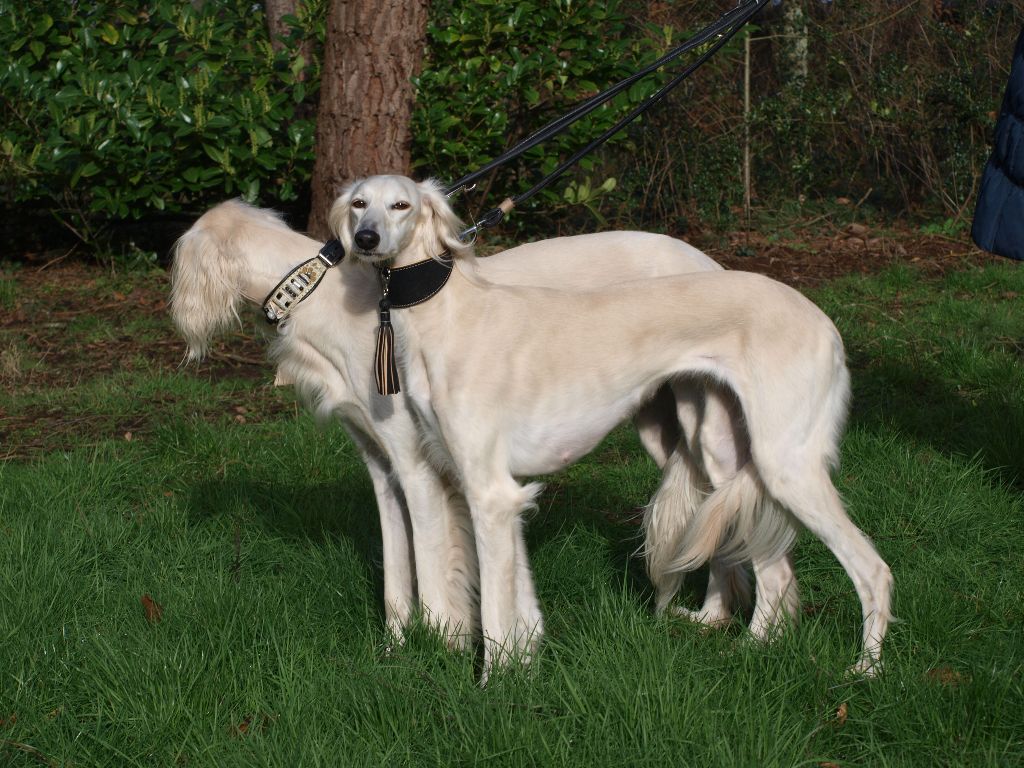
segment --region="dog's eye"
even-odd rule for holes
[[[410,208],[411,204],[406,201],[399,201],[390,206],[395,210],[405,210]]]
[[[367,204],[364,200],[360,199],[355,199],[357,200],[352,201],[351,206],[353,208],[361,209],[365,208]]]

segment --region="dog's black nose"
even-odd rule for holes
[[[355,232],[354,239],[359,248],[365,251],[371,251],[380,243],[380,237],[378,233],[372,230],[365,229]]]

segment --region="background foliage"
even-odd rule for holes
[[[271,47],[262,13],[251,1],[235,0],[198,4],[156,0],[142,4],[120,0],[87,3],[46,0],[29,4],[8,3],[0,15],[0,46],[10,58],[0,72],[5,116],[0,134],[2,196],[6,208],[36,207],[48,210],[85,242],[97,241],[106,222],[144,217],[158,211],[192,211],[220,198],[240,195],[250,200],[289,202],[303,193],[312,163],[315,118],[304,104],[315,100],[318,83],[316,62],[305,62],[295,53],[299,34],[278,52]],[[298,22],[316,32],[316,17],[311,14]]]
[[[751,29],[751,135],[753,194],[762,204],[775,205],[780,201],[845,196],[866,201],[881,213],[967,221],[1007,79],[1014,42],[1024,22],[1024,3],[987,0],[972,2],[894,0],[836,3],[785,0],[780,7],[768,9]],[[643,152],[623,165],[622,173],[630,175],[632,208],[648,213],[648,224],[691,218],[729,223],[742,199],[743,57],[739,49],[715,58],[674,97],[674,104],[656,114],[656,126],[636,135]],[[651,18],[682,28],[707,14],[703,2],[653,3]],[[799,4],[806,22],[806,78],[795,67],[792,53],[798,37],[785,23],[785,10]]]
[[[524,210],[511,220],[520,235],[574,231],[597,224],[685,233],[697,226],[727,227],[735,222],[744,189],[741,171],[745,129],[751,135],[753,197],[761,206],[846,196],[891,215],[910,214],[961,226],[969,212],[1004,85],[1014,38],[1024,20],[1023,3],[868,0],[857,4],[790,0],[765,12],[751,29],[752,106],[744,119],[744,47],[738,38],[625,136],[588,160],[565,184],[539,201],[537,215]],[[203,3],[39,0],[29,6],[0,0],[0,46],[8,60],[0,69],[0,192],[6,241],[36,216],[55,217],[78,239],[94,243],[126,230],[122,222],[177,214],[187,219],[220,199],[238,194],[261,204],[289,207],[302,223],[312,165],[319,63],[300,58],[300,40],[323,37],[325,0],[311,0],[293,21],[293,35],[279,51],[271,46],[260,4],[236,0]],[[417,80],[419,100],[413,126],[416,173],[452,180],[482,163],[555,116],[708,23],[733,3],[626,1],[606,4],[439,0],[432,5],[425,73]],[[524,188],[620,114],[626,99],[493,177],[463,203],[469,216]],[[805,76],[794,66],[792,48],[806,41]],[[799,5],[806,25],[794,29],[783,14]],[[635,102],[656,87],[652,80],[628,95]]]
[[[498,0],[468,3],[457,0],[433,2],[428,55],[422,75],[417,79],[418,107],[413,119],[414,157],[422,174],[437,174],[453,180],[481,166],[583,100],[626,77],[664,52],[661,44],[628,20],[627,9],[620,3],[529,2]],[[568,131],[531,150],[516,161],[496,171],[470,198],[475,213],[491,208],[505,196],[526,191],[572,153],[609,128],[633,105],[655,91],[660,76],[642,80]],[[526,211],[540,207],[566,214],[570,203],[576,203],[600,217],[597,200],[614,186],[596,156],[586,156],[569,183],[550,188],[528,204]],[[612,138],[613,152],[629,153],[636,145],[626,133]],[[519,211],[507,225],[529,228],[531,218]]]

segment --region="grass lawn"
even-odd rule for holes
[[[476,685],[477,657],[449,653],[426,631],[414,628],[404,646],[388,651],[382,616],[379,528],[370,483],[341,429],[320,430],[268,381],[180,369],[138,354],[87,380],[55,384],[56,357],[33,357],[25,338],[0,337],[8,365],[0,415],[39,414],[34,454],[0,463],[0,766],[383,766],[423,765],[580,766],[1014,766],[1024,764],[1024,272],[1011,263],[929,277],[903,266],[874,277],[844,278],[812,293],[845,334],[856,399],[836,481],[856,522],[872,537],[895,575],[894,624],[887,640],[885,673],[871,682],[845,676],[860,646],[860,609],[851,582],[823,545],[803,534],[795,552],[805,614],[799,628],[766,648],[747,641],[740,623],[717,633],[650,613],[651,591],[634,551],[639,542],[634,514],[657,485],[656,472],[628,428],[615,431],[587,460],[550,479],[527,533],[548,635],[531,669],[498,675],[485,690]],[[131,329],[132,337],[167,336],[166,320],[157,315]],[[105,329],[78,319],[83,345],[101,343]],[[696,605],[705,578],[698,572],[681,599]],[[4,312],[13,305],[10,275],[0,283]],[[18,386],[18,377],[39,374],[46,387]]]

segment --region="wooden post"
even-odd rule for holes
[[[749,232],[751,215],[751,159],[750,136],[750,89],[751,67],[750,57],[751,39],[749,29],[744,32],[744,138],[743,165],[744,207],[747,231]]]

